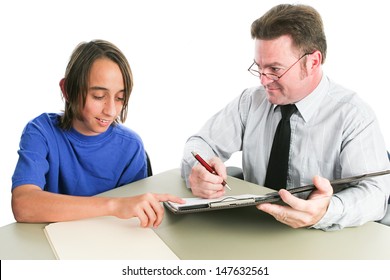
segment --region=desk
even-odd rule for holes
[[[171,249],[181,259],[208,260],[237,259],[298,260],[313,259],[317,260],[330,259],[361,259],[365,260],[374,259],[390,259],[390,227],[378,223],[372,222],[356,228],[347,228],[340,231],[328,232],[311,229],[293,229],[276,221],[273,217],[258,210],[254,207],[245,207],[233,209],[182,215],[176,215],[166,211],[163,222],[155,232]],[[46,239],[43,229],[46,224],[32,224],[14,223],[0,228],[0,259],[54,259],[55,257]],[[171,193],[183,197],[188,197],[192,196],[181,177],[179,169],[173,169],[113,190],[100,194],[100,196],[131,196],[147,192]],[[231,194],[235,195],[243,193],[264,194],[271,190],[230,177],[227,182],[232,188]]]

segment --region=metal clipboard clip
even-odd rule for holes
[[[252,204],[255,202],[255,198],[241,198],[227,197],[219,201],[211,202],[209,203],[209,207],[212,208],[221,207],[234,206],[232,207],[246,204]]]

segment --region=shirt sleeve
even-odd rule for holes
[[[244,91],[241,95],[233,100],[225,107],[209,119],[201,129],[199,132],[191,136],[187,141],[184,148],[182,161],[181,164],[181,173],[186,182],[187,187],[190,187],[188,181],[188,176],[190,175],[192,167],[198,163],[191,154],[192,151],[199,153],[206,161],[214,157],[218,157],[223,161],[228,160],[234,152],[241,151],[242,147],[242,139],[245,128],[245,124],[249,109],[251,100],[250,91]]]
[[[30,122],[25,128],[22,134],[18,151],[19,157],[12,179],[12,189],[23,184],[33,184],[38,186],[43,189],[44,189],[46,182],[45,176],[49,169],[49,164],[47,160],[47,154],[48,152],[46,139],[41,132],[37,124]]]
[[[371,178],[361,181],[355,185],[350,186],[339,192],[336,192],[332,197],[327,211],[323,218],[316,224],[312,227],[322,229],[327,231],[338,230],[347,227],[359,226],[369,221],[376,221],[382,219],[387,210],[390,190],[390,175]],[[346,130],[346,136],[342,144],[340,159],[342,170],[342,177],[345,177],[390,169],[390,164],[386,152],[384,141],[376,118],[371,113],[371,117],[366,116],[352,129],[348,133]]]

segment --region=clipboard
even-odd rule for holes
[[[282,201],[277,191],[262,195],[245,194],[230,196],[225,196],[215,199],[204,199],[196,197],[194,198],[183,198],[187,202],[184,204],[175,203],[168,201],[163,203],[165,207],[175,214],[181,214],[192,213],[216,210],[228,209],[241,207],[254,206],[263,203],[272,203]],[[367,178],[380,176],[390,174],[390,169],[385,171],[382,171],[355,176],[339,179],[332,180],[330,183],[334,189],[343,189],[349,186],[353,183],[355,183]],[[312,184],[294,188],[288,190],[291,194],[295,194],[314,190],[315,188],[314,184]]]

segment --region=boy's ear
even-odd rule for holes
[[[68,101],[68,95],[66,91],[65,90],[65,85],[64,87],[65,82],[65,78],[62,78],[59,83],[59,85],[61,89],[62,94],[65,100]]]

